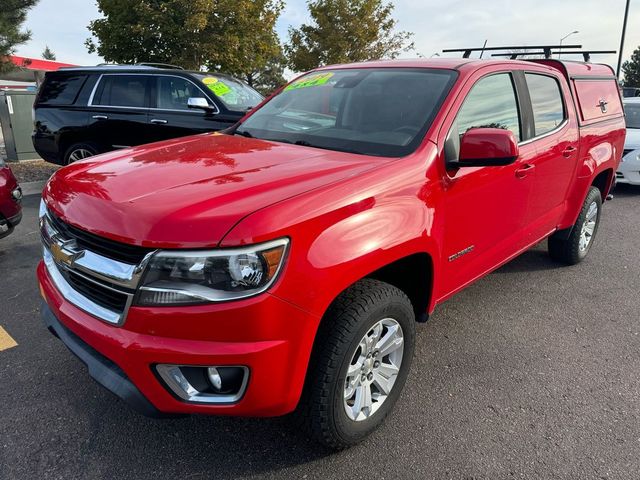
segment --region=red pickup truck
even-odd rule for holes
[[[42,316],[46,325],[87,365],[91,376],[141,412],[152,415],[189,414],[272,416],[293,412],[314,438],[335,449],[353,445],[375,429],[392,409],[406,381],[414,350],[416,321],[425,321],[436,305],[547,237],[551,259],[571,265],[581,261],[593,246],[602,211],[624,148],[625,124],[616,79],[609,66],[549,60],[534,61],[439,59],[412,61],[386,61],[321,68],[297,78],[225,133],[204,134],[105,154],[60,169],[45,186],[40,214],[44,256],[37,273],[43,298]]]

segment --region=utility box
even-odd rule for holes
[[[36,93],[27,91],[0,91],[0,123],[6,151],[7,160],[14,161],[39,158],[34,148],[31,137],[33,129],[32,109]]]

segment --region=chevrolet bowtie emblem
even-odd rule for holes
[[[85,252],[75,250],[76,244],[75,240],[60,241],[56,239],[50,244],[50,251],[52,256],[56,263],[64,265],[70,268],[72,267],[74,262],[83,256]]]

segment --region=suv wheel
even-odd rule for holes
[[[563,238],[557,233],[549,237],[548,242],[549,255],[555,260],[569,265],[573,265],[582,261],[587,255],[593,244],[597,232],[601,217],[602,205],[602,198],[600,190],[594,187],[591,187],[584,202],[580,213],[576,222],[572,228],[569,237]]]
[[[399,397],[409,372],[415,341],[415,319],[411,303],[405,294],[394,286],[373,279],[366,279],[356,283],[340,295],[325,315],[318,333],[304,391],[297,413],[297,418],[316,440],[333,449],[342,449],[358,443],[379,426],[393,407]]]
[[[75,162],[95,155],[99,153],[98,148],[94,145],[90,143],[77,143],[68,148],[65,154],[64,160],[65,166]]]

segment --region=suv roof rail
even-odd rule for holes
[[[463,52],[463,58],[469,58],[472,51],[489,51],[512,50],[533,49],[538,50],[542,50],[546,58],[551,58],[551,53],[553,49],[578,49],[582,48],[582,45],[521,45],[517,46],[509,46],[487,47],[474,47],[468,48],[446,49],[441,50],[444,53],[459,52]]]
[[[157,68],[171,69],[180,70],[184,70],[184,68],[180,66],[169,64],[162,63],[146,62],[143,62],[135,64],[135,66],[143,66]]]
[[[560,51],[552,51],[550,55],[556,55],[563,54],[568,55],[573,54],[577,55],[578,54],[582,55],[584,59],[584,62],[589,63],[591,59],[591,54],[615,54],[618,52],[615,50],[587,50],[567,51],[564,50]],[[552,58],[546,56],[546,51],[524,51],[522,52],[500,53],[490,55],[493,57],[510,57],[510,59],[514,60],[518,57],[524,55],[545,55],[545,58]]]

